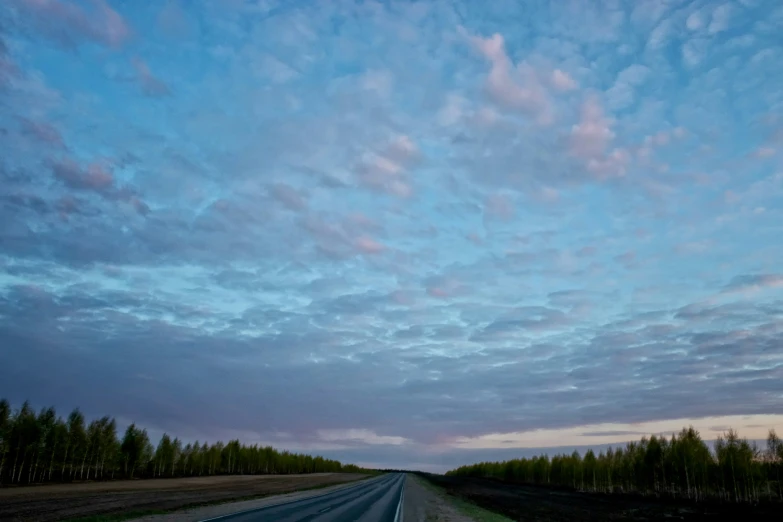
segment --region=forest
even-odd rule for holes
[[[546,455],[499,462],[485,462],[458,468],[446,474],[452,476],[495,478],[510,482],[567,488],[581,491],[617,494],[630,493],[689,499],[696,501],[711,499],[740,503],[783,500],[783,445],[773,429],[769,433],[766,449],[762,451],[731,429],[716,440],[712,450],[701,438],[700,433],[691,427],[669,438],[652,436],[616,449],[610,448],[597,454],[590,449],[582,457],[578,452],[550,457]]]
[[[94,480],[200,476],[234,474],[282,474],[332,472],[362,472],[359,467],[323,458],[277,450],[269,446],[245,445],[236,440],[215,443],[183,442],[164,433],[156,447],[152,444],[146,430],[130,424],[119,439],[115,419],[107,416],[87,422],[83,414],[77,409],[70,413],[67,418],[58,417],[54,408],[45,408],[36,413],[27,402],[13,412],[9,401],[2,399],[0,403],[0,485]]]

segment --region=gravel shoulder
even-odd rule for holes
[[[510,522],[510,520],[458,499],[451,496],[441,489],[436,487],[425,480],[409,472],[406,479],[404,496],[403,517],[403,522]]]
[[[49,522],[100,515],[116,516],[137,513],[141,516],[145,513],[180,510],[202,505],[204,509],[224,507],[227,502],[254,499],[255,503],[262,497],[268,497],[296,492],[315,495],[325,491],[317,488],[333,487],[368,477],[366,474],[327,474],[272,476],[232,476],[126,481],[52,485],[47,486],[0,489],[0,521],[24,522],[28,521]],[[226,509],[238,511],[232,507]],[[201,518],[183,520],[197,520]]]

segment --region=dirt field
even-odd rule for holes
[[[586,494],[507,484],[497,481],[482,479],[471,479],[426,475],[426,480],[445,489],[448,493],[470,501],[480,506],[518,521],[577,522],[682,520],[687,521],[747,520],[760,521],[780,521],[783,505],[751,506],[719,505],[704,505],[659,501],[652,499]]]
[[[230,476],[86,483],[0,489],[0,521],[33,521],[48,522],[90,516],[172,510],[196,505],[254,497],[282,494],[293,491],[342,483],[365,478],[360,474],[314,474],[310,475],[266,476]]]

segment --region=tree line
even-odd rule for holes
[[[589,449],[583,457],[577,452],[556,455],[550,459],[547,455],[496,462],[486,462],[465,466],[449,471],[447,475],[469,477],[487,477],[520,483],[570,488],[581,491],[621,494],[632,493],[690,499],[696,501],[715,499],[730,502],[757,502],[761,500],[783,501],[783,444],[773,429],[769,433],[766,449],[762,451],[732,430],[717,438],[712,451],[701,438],[698,431],[690,427],[668,438],[652,436],[616,449],[610,448],[597,454]]]
[[[215,443],[183,442],[164,433],[156,447],[152,444],[146,430],[132,424],[125,429],[122,439],[118,437],[116,422],[113,418],[106,416],[87,423],[83,414],[77,409],[71,412],[67,418],[58,417],[54,408],[45,408],[36,413],[27,401],[14,412],[6,399],[0,401],[0,484],[24,484],[94,480],[200,476],[234,474],[282,474],[328,472],[363,472],[361,468],[321,457],[281,451],[269,446],[245,445],[236,440]]]

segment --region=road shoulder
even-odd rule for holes
[[[404,513],[403,522],[513,522],[509,519],[449,495],[442,489],[409,472],[406,479],[404,498]]]

